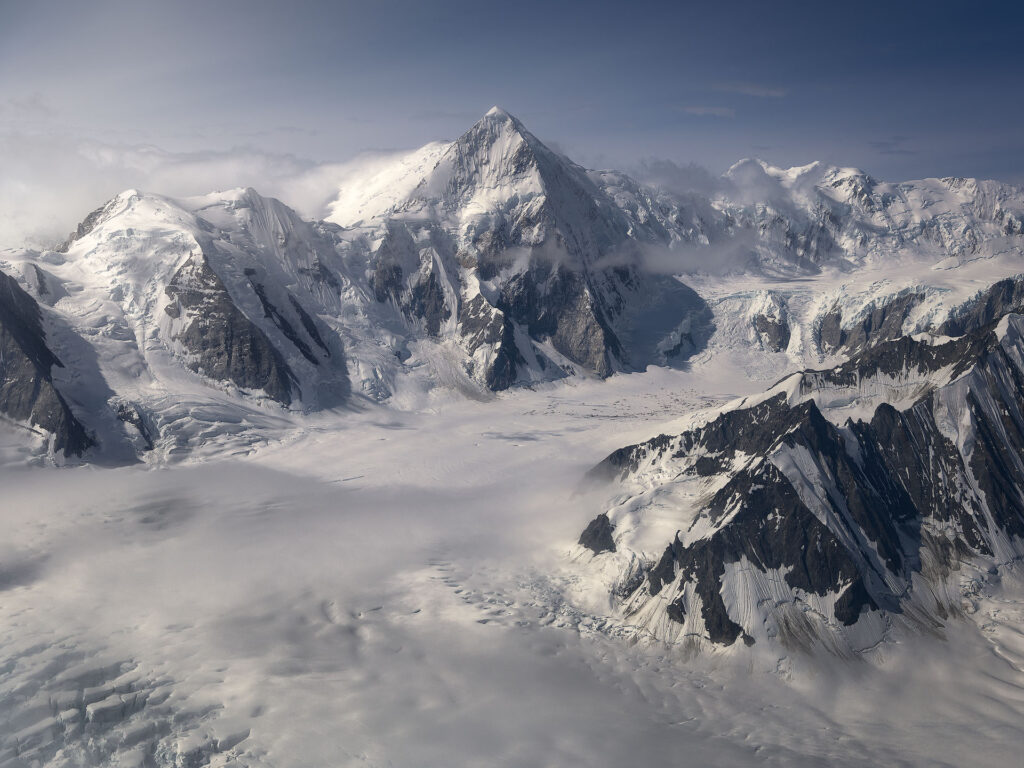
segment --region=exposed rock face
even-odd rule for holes
[[[827,354],[842,352],[853,354],[874,345],[897,338],[904,335],[904,325],[912,309],[923,301],[924,296],[918,293],[908,293],[874,307],[871,311],[848,327],[844,327],[844,319],[838,306],[834,307],[822,318],[819,334],[820,349]]]
[[[173,338],[182,345],[189,355],[187,362],[190,369],[216,380],[232,382],[243,389],[262,390],[270,397],[287,406],[291,402],[294,377],[280,353],[261,330],[238,309],[221,280],[211,268],[206,257],[201,253],[193,255],[180,267],[166,287],[164,292],[172,301],[164,311],[181,325]]]
[[[497,308],[525,328],[530,337],[537,339],[550,339],[553,347],[570,360],[601,376],[607,376],[613,371],[614,361],[622,356],[622,350],[618,339],[608,326],[601,308],[595,305],[593,294],[588,288],[584,274],[562,267],[551,269],[546,265],[541,264],[524,273],[516,275],[503,286],[500,293]]]
[[[420,324],[427,334],[434,337],[440,336],[442,325],[458,312],[458,296],[452,290],[444,291],[443,281],[447,280],[446,271],[439,263],[438,247],[445,253],[447,249],[437,241],[444,237],[430,228],[414,231],[425,241],[417,244],[413,229],[395,222],[389,224],[387,232],[374,257],[375,264],[371,276],[371,287],[378,302],[392,301],[408,321]]]
[[[101,220],[108,210],[110,203],[107,203],[88,214],[85,219],[77,225],[76,231],[69,234],[68,238],[55,249],[57,253],[67,253],[73,243],[89,234]]]
[[[754,327],[766,348],[775,352],[783,351],[788,347],[791,336],[789,325],[782,319],[759,314],[753,319]]]
[[[752,406],[728,410],[704,426],[673,437],[663,436],[614,452],[590,474],[632,487],[641,495],[588,527],[586,538],[617,529],[623,516],[631,520],[624,530],[635,529],[644,494],[663,494],[675,487],[692,489],[681,497],[702,499],[691,508],[680,508],[680,527],[658,560],[649,560],[645,581],[625,601],[626,612],[667,638],[684,634],[720,644],[775,638],[797,647],[822,642],[833,649],[865,647],[882,638],[888,622],[881,617],[900,615],[919,626],[936,626],[959,609],[960,598],[950,574],[973,558],[986,558],[997,565],[1024,555],[1024,317],[1012,315],[937,347],[905,338],[878,345],[836,369],[803,373],[779,384],[778,393]],[[831,397],[848,404],[851,392],[877,390],[881,382],[914,379],[928,383],[925,393],[898,409],[883,401],[869,418],[838,425],[827,417]],[[629,551],[628,533],[612,539],[617,552]]]
[[[131,403],[119,403],[116,407],[116,414],[119,420],[133,427],[138,434],[143,446],[143,450],[150,451],[155,447],[150,427],[147,423],[142,411],[138,405]]]
[[[753,328],[755,339],[765,351],[782,352],[788,348],[791,337],[789,310],[785,298],[771,291],[763,291],[753,298],[748,314]]]
[[[588,548],[596,555],[606,551],[615,552],[615,544],[612,536],[613,528],[606,514],[602,513],[593,520],[582,533],[578,542],[582,546]]]
[[[954,311],[949,319],[941,325],[938,331],[942,335],[957,336],[974,331],[989,324],[996,319],[1010,312],[1019,312],[1024,306],[1024,278],[1015,278],[998,281],[973,300],[957,311]]]
[[[866,312],[862,311],[852,320],[843,316],[842,310],[837,304],[821,317],[817,333],[819,347],[824,354],[855,354],[870,347],[895,339],[913,330],[908,323],[911,313],[927,299],[924,293],[908,292],[877,303]],[[1006,314],[1024,309],[1024,278],[1009,278],[996,282],[973,298],[949,312],[947,319],[937,326],[924,329],[943,336],[959,336],[981,329]]]
[[[80,455],[94,443],[52,382],[51,371],[54,366],[63,366],[47,345],[39,305],[8,275],[0,272],[0,412],[13,419],[27,422],[52,434],[54,451],[69,455]]]
[[[563,375],[564,361],[603,377],[617,370],[643,369],[650,363],[680,362],[699,348],[707,336],[693,316],[707,323],[708,308],[701,301],[665,302],[657,316],[662,327],[646,326],[643,341],[634,346],[632,326],[648,304],[673,293],[678,283],[644,273],[641,250],[705,237],[699,221],[686,219],[682,211],[645,196],[637,183],[619,176],[591,174],[546,147],[515,118],[495,108],[442,153],[435,166],[381,224],[383,234],[368,266],[373,294],[378,302],[392,304],[412,323],[433,337],[455,338],[475,360],[469,365],[491,389],[502,389],[517,382]],[[649,354],[655,346],[674,334],[675,357]]]

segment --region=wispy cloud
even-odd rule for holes
[[[346,163],[322,163],[284,153],[275,153],[245,146],[223,151],[173,152],[150,145],[112,144],[53,134],[43,135],[0,131],[0,165],[5,171],[0,177],[0,247],[51,246],[65,236],[84,215],[118,192],[131,187],[176,197],[193,195],[241,186],[253,186],[261,193],[280,198],[307,217],[323,217],[327,212],[327,203],[337,195],[340,181],[360,163],[369,162],[372,152]]]
[[[760,98],[784,98],[788,92],[785,88],[771,87],[760,84],[748,82],[724,82],[715,84],[712,89],[719,92],[730,93]]]
[[[27,119],[40,120],[50,119],[56,117],[56,111],[37,91],[26,96],[9,98],[0,102],[0,120],[9,120],[14,121]]]
[[[706,106],[696,105],[694,106],[686,106],[682,107],[682,111],[688,114],[704,117],[734,118],[736,113],[734,108],[718,106]]]
[[[880,154],[887,155],[913,155],[918,154],[918,150],[906,146],[906,142],[910,141],[910,137],[899,135],[895,135],[885,139],[869,141],[866,144]]]

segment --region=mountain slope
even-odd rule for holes
[[[9,419],[42,429],[51,435],[50,451],[65,456],[80,455],[94,444],[53,381],[52,369],[63,365],[47,344],[39,306],[10,276],[0,272],[0,412]]]
[[[242,415],[254,407],[273,419],[274,403],[299,411],[342,405],[351,392],[344,345],[338,334],[320,315],[340,313],[344,266],[330,234],[301,219],[285,205],[244,189],[181,201],[128,190],[91,214],[57,252],[7,254],[10,264],[63,330],[51,339],[57,356],[69,363],[75,395],[82,403],[99,454],[110,456],[161,447],[161,456],[217,434],[247,434],[255,425]]]
[[[615,451],[591,475],[624,483],[625,498],[587,528],[579,542],[600,557],[618,562],[622,611],[634,622],[659,637],[699,645],[777,640],[790,647],[808,648],[820,644],[839,653],[867,649],[886,637],[895,623],[933,630],[962,609],[959,582],[963,570],[1004,566],[1024,553],[1024,316],[1012,314],[959,338],[935,345],[907,338],[884,343],[833,369],[794,374],[760,398],[742,401],[698,428]],[[664,550],[658,557],[650,549],[660,537]]]
[[[783,170],[763,162],[749,159],[740,161],[727,171],[714,204],[739,226],[755,231],[758,262],[770,270],[785,271],[788,264],[812,272],[830,263],[857,266],[898,255],[954,263],[981,255],[989,255],[1011,244],[1020,245],[1024,227],[1024,193],[1019,187],[998,182],[958,178],[928,179],[898,183],[880,182],[859,169],[828,166],[818,163]]]
[[[676,238],[698,240],[704,235],[693,228],[672,232],[653,216],[632,215],[618,205],[583,169],[547,148],[515,118],[496,107],[448,148],[414,189],[377,220],[376,246],[370,255],[371,284],[377,301],[391,303],[412,323],[433,338],[453,338],[472,358],[470,373],[492,389],[504,389],[516,382],[558,377],[573,366],[605,377],[616,370],[632,370],[685,357],[699,347],[708,324],[706,308],[693,292],[673,279],[650,274],[642,268],[644,248],[667,247]],[[649,301],[662,308],[637,335],[637,308]]]

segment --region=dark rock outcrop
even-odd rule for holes
[[[609,356],[622,356],[622,350],[618,339],[610,328],[601,309],[596,303],[583,273],[563,267],[552,268],[542,263],[527,271],[516,275],[503,286],[497,307],[526,329],[531,338],[550,339],[554,348],[566,357],[601,376],[606,376],[613,372]]]
[[[269,299],[263,284],[255,280],[250,275],[250,283],[264,311],[264,317],[270,319],[282,333],[311,364],[317,366],[321,363],[307,342],[300,337],[292,323]],[[304,327],[308,328],[312,323],[312,319],[302,311],[301,306],[296,301],[293,306],[298,308],[305,321]],[[324,351],[329,355],[321,340],[320,344]]]
[[[842,352],[853,354],[880,343],[901,337],[903,333],[903,326],[912,309],[922,302],[924,295],[917,293],[908,293],[877,305],[867,314],[849,327],[844,327],[844,319],[840,308],[836,305],[822,318],[818,334],[820,349],[828,355]]]
[[[912,372],[922,377],[941,371],[944,378],[903,411],[881,403],[869,421],[849,421],[841,428],[827,419],[812,398],[791,404],[785,393],[722,414],[703,426],[674,437],[664,435],[614,452],[590,473],[594,478],[624,480],[639,473],[649,477],[723,477],[686,531],[680,531],[631,597],[634,604],[673,588],[667,613],[672,622],[686,622],[698,597],[704,632],[712,642],[728,644],[755,629],[730,612],[722,595],[743,589],[728,572],[730,564],[744,563],[759,573],[781,575],[797,601],[810,594],[832,602],[830,621],[839,627],[854,625],[865,612],[902,613],[908,601],[915,603],[916,621],[939,621],[959,608],[934,594],[916,594],[914,576],[937,580],[974,557],[989,557],[1000,563],[1024,554],[1024,317],[1010,314],[1005,328],[995,321],[952,342],[931,346],[905,337],[870,348],[836,369],[802,373],[799,396],[810,398],[817,390],[850,387],[876,376]],[[599,530],[613,533],[614,515]],[[962,437],[950,436],[951,420]],[[769,616],[777,609],[761,602]],[[696,527],[706,533],[689,535]]]
[[[101,219],[111,203],[107,203],[88,214],[84,220],[78,224],[75,231],[69,234],[68,238],[54,249],[59,253],[66,253],[74,242],[86,236],[94,229]]]
[[[116,414],[119,420],[129,425],[135,429],[141,439],[143,446],[143,450],[148,451],[153,450],[155,446],[153,440],[152,431],[139,406],[133,403],[121,403],[116,406]]]
[[[591,550],[595,555],[606,551],[615,552],[615,546],[612,534],[614,528],[610,522],[607,514],[602,513],[593,520],[582,533],[578,542],[582,546]]]
[[[1024,309],[1024,278],[1011,278],[998,281],[962,307],[955,311],[951,315],[938,329],[938,333],[949,336],[958,336],[975,331],[989,324],[1000,317],[1010,312],[1018,312]]]
[[[54,366],[64,367],[47,345],[39,306],[31,296],[21,289],[15,280],[0,272],[0,412],[12,419],[27,422],[53,435],[53,451],[67,455],[80,455],[95,443],[55,386],[51,373]]]
[[[442,286],[434,256],[434,245],[442,234],[428,229],[426,234],[428,242],[422,248],[426,251],[421,260],[421,247],[409,226],[392,221],[383,240],[374,255],[374,267],[369,279],[375,298],[380,303],[392,301],[408,321],[420,324],[430,336],[438,336],[443,325],[459,308],[450,306]]]
[[[185,319],[185,326],[175,337],[191,356],[185,362],[191,370],[219,381],[229,381],[244,389],[262,390],[270,397],[285,405],[291,404],[294,377],[280,353],[261,330],[238,309],[221,280],[213,270],[204,254],[193,254],[177,271],[165,289],[165,293],[173,301],[164,310],[172,317]]]
[[[753,322],[755,329],[766,348],[774,352],[781,352],[788,348],[791,336],[791,330],[784,318],[775,318],[760,314],[754,317]]]

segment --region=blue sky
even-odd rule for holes
[[[0,0],[0,135],[122,146],[154,146],[171,153],[246,149],[320,162],[346,159],[359,151],[410,147],[458,135],[495,103],[518,115],[537,135],[586,165],[629,169],[646,157],[698,163],[718,174],[741,157],[757,156],[783,166],[819,160],[861,167],[882,179],[968,174],[1024,182],[1024,45],[1024,11],[1019,3],[731,2],[465,2],[461,0],[346,2],[208,0],[204,2],[69,2]]]

